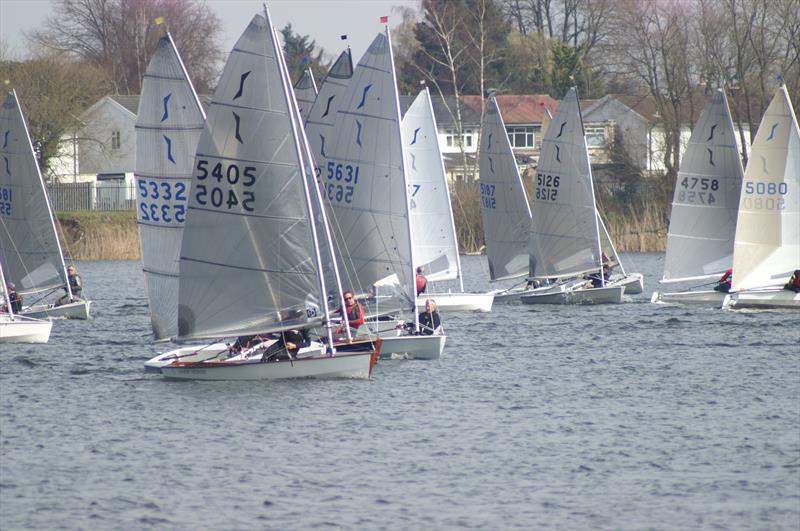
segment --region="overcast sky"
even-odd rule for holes
[[[391,8],[399,6],[418,8],[419,0],[272,0],[267,3],[275,28],[280,29],[290,22],[295,33],[309,36],[331,56],[337,55],[344,47],[339,35],[346,34],[356,63],[376,34],[384,28],[380,21],[381,16],[388,15],[390,29],[401,21],[399,15]],[[13,56],[19,58],[27,56],[22,32],[34,29],[53,13],[54,0],[0,0],[0,39],[8,45]],[[261,11],[263,0],[205,0],[210,8],[216,12],[223,26],[221,47],[225,54],[229,51],[255,13]]]

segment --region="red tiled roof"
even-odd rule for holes
[[[539,124],[546,121],[546,108],[553,114],[558,106],[559,102],[548,95],[534,94],[529,95],[500,95],[496,96],[497,101],[504,121],[507,125],[512,124]],[[462,96],[464,103],[479,112],[481,96]]]

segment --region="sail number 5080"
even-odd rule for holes
[[[239,205],[248,212],[254,212],[253,204],[255,200],[254,192],[249,190],[243,190],[238,193],[235,187],[251,187],[255,184],[256,168],[252,166],[245,166],[241,168],[235,163],[225,163],[219,162],[211,168],[207,159],[198,159],[196,166],[196,182],[193,191],[195,199],[200,206],[219,208],[225,207],[230,210]],[[208,179],[207,183],[201,181]]]

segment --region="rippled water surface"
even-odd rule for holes
[[[140,266],[137,262],[90,262],[79,265],[96,316],[88,322],[55,322],[49,345],[0,347],[0,529],[313,529],[799,529],[800,518],[800,315],[777,311],[725,312],[711,309],[649,304],[649,295],[663,267],[663,254],[630,255],[631,267],[646,274],[646,292],[621,305],[594,307],[496,306],[491,314],[445,314],[448,341],[440,361],[380,361],[370,381],[170,382],[143,371],[143,362],[164,348],[152,345]],[[468,289],[488,289],[485,257],[465,258]]]

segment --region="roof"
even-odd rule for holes
[[[500,95],[496,96],[505,125],[526,124],[540,124],[546,121],[546,109],[553,113],[558,105],[558,101],[547,95],[535,94],[531,95]],[[444,127],[453,126],[455,122],[450,111],[455,109],[455,98],[451,96],[442,97],[438,95],[431,95],[432,103],[437,124]],[[476,127],[480,126],[481,108],[481,97],[476,95],[466,95],[461,97],[463,103],[461,112],[462,116],[462,122],[465,127]],[[400,97],[400,107],[403,115],[417,96],[405,95]]]
[[[138,114],[138,111],[140,96],[139,94],[129,95],[112,94],[107,97],[109,97],[129,111],[135,116]],[[207,113],[212,97],[211,95],[199,95],[200,102]]]

